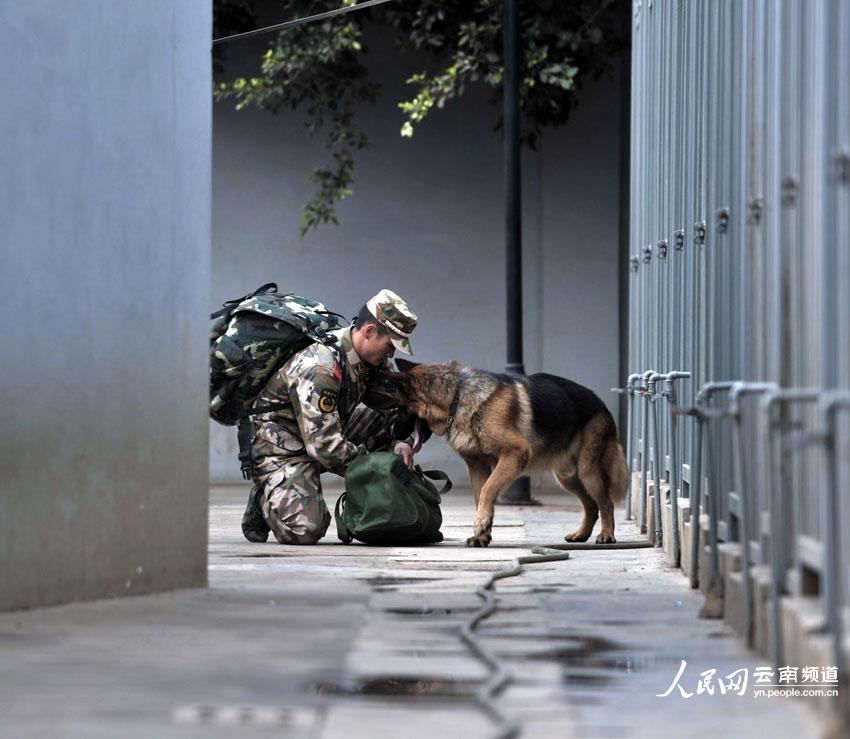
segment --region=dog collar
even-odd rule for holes
[[[458,407],[460,398],[461,384],[460,378],[458,378],[458,383],[450,406],[449,413],[446,420],[446,437],[448,437],[454,422]]]

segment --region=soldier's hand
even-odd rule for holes
[[[408,468],[412,470],[414,466],[414,460],[413,462],[414,455],[411,446],[405,442],[398,442],[394,447],[393,452],[402,458]]]

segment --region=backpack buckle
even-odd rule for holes
[[[253,465],[251,451],[251,443],[253,432],[253,427],[249,417],[241,418],[238,427],[237,436],[239,448],[238,458],[241,464],[241,469],[242,475],[245,480],[251,480],[253,476]]]
[[[247,480],[251,480],[253,476],[253,466],[250,451],[244,453],[240,453],[238,457],[241,463],[240,467],[243,479]]]

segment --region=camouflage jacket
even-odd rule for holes
[[[277,468],[283,459],[306,458],[316,460],[326,469],[342,474],[349,463],[367,451],[365,444],[356,445],[345,438],[343,431],[354,409],[361,403],[378,410],[392,410],[396,404],[382,388],[381,376],[390,367],[372,368],[362,361],[353,348],[350,326],[331,332],[339,341],[332,347],[317,342],[294,354],[268,381],[254,403],[258,407],[265,405],[283,405],[283,409],[254,416],[253,462],[261,472]]]

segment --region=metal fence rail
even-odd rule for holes
[[[636,0],[633,7],[629,332],[628,453],[633,472],[639,474],[634,512],[660,545],[662,505],[673,509],[668,552],[678,562],[680,554],[677,502],[709,517],[710,571],[700,573],[697,543],[690,558],[692,583],[718,574],[718,544],[739,544],[747,635],[751,637],[755,609],[754,572],[767,572],[772,586],[769,610],[775,628],[781,616],[777,601],[785,594],[820,598],[837,666],[846,664],[839,650],[850,616],[847,562],[850,558],[850,126],[850,3],[844,0]],[[771,650],[776,661],[782,659],[781,629],[773,628]]]

